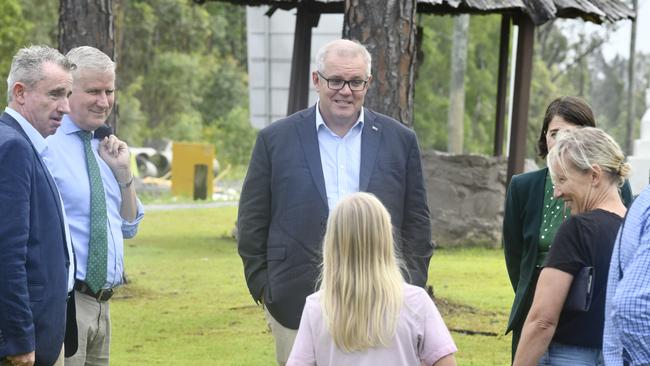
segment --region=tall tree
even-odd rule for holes
[[[450,106],[448,113],[448,152],[456,154],[463,154],[463,129],[465,113],[464,107],[465,101],[465,74],[467,55],[467,47],[469,20],[469,15],[463,14],[454,18],[453,46],[451,56]]]
[[[344,38],[356,39],[367,47],[373,58],[373,86],[367,91],[366,106],[372,109],[390,116],[411,127],[413,122],[414,81],[416,57],[416,0],[346,0],[343,33]]]
[[[85,45],[96,47],[106,54],[115,61],[114,20],[112,6],[113,0],[87,0],[83,1],[71,0],[60,0],[59,17],[59,50],[65,54],[72,48]],[[116,124],[117,104],[107,122],[115,128]]]
[[[626,116],[626,128],[625,151],[627,155],[633,155],[633,147],[634,123],[635,119],[633,115],[635,107],[635,100],[634,96],[635,86],[635,65],[636,43],[637,20],[638,12],[637,0],[632,1],[635,18],[632,22],[632,27],[630,41],[630,54],[628,70],[628,87],[627,94],[628,106]]]
[[[115,58],[114,19],[113,20],[112,0],[88,0],[84,1],[68,0],[60,0],[59,17],[59,48],[61,52],[65,54],[72,48],[84,45],[89,45],[99,49],[113,59]]]
[[[116,48],[118,67],[117,81],[120,99],[120,137],[134,146],[153,143],[166,139],[213,143],[219,160],[223,164],[245,165],[250,156],[255,132],[249,121],[246,56],[245,7],[221,2],[213,2],[202,5],[191,4],[186,0],[113,0],[116,29]]]
[[[450,108],[451,79],[452,65],[454,22],[455,17],[430,15],[423,15],[419,21],[423,29],[422,38],[421,62],[417,66],[419,75],[416,84],[414,115],[414,128],[418,135],[418,139],[423,149],[447,150],[447,142],[450,135],[447,125],[447,121]],[[468,30],[467,51],[465,75],[465,93],[463,137],[463,152],[491,154],[493,150],[495,104],[499,50],[493,43],[500,35],[501,17],[496,15],[471,17]]]
[[[26,27],[29,29],[33,28],[33,24],[26,19],[23,14],[23,9],[19,0],[0,0],[0,8],[2,8],[0,15],[0,51],[0,55],[4,55],[0,59],[0,80],[6,80],[12,60],[11,56],[25,43],[25,32],[15,31]],[[6,83],[0,89],[0,100],[2,104],[6,103]]]

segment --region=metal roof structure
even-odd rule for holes
[[[418,6],[417,13],[436,14],[477,14],[500,13],[524,13],[532,19],[535,25],[540,25],[556,18],[579,18],[599,24],[605,22],[612,22],[625,19],[633,19],[634,15],[632,11],[620,1],[612,0],[417,0]],[[323,13],[343,13],[344,1],[340,0],[193,0],[200,4],[210,1],[217,1],[228,2],[239,5],[257,6],[264,5],[270,6],[274,9],[282,9],[287,10],[300,7],[304,7],[314,12]]]

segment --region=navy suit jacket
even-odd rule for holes
[[[36,365],[51,366],[57,359],[63,342],[66,316],[67,280],[69,260],[66,246],[61,204],[56,186],[41,158],[16,120],[4,112],[0,118],[0,360],[7,356],[35,351]]]
[[[238,249],[243,261],[246,279],[251,294],[256,301],[263,297],[265,305],[274,318],[287,328],[298,329],[306,297],[315,291],[322,253],[322,241],[329,212],[316,127],[316,111],[314,106],[276,122],[259,132],[240,199],[238,218]],[[361,143],[361,156],[359,190],[375,194],[390,212],[396,235],[396,243],[407,268],[406,278],[409,282],[422,287],[426,284],[429,261],[432,253],[430,218],[422,172],[419,147],[414,132],[391,118],[365,109]]]

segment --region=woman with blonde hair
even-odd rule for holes
[[[530,310],[524,324],[522,334],[514,360],[514,366],[530,365],[553,365],[558,366],[603,365],[602,349],[605,306],[605,297],[610,260],[616,236],[626,211],[618,190],[630,172],[630,167],[617,143],[602,130],[589,127],[562,131],[548,155],[547,163],[554,186],[554,197],[563,199],[572,214],[558,229],[541,271]]]
[[[512,331],[512,355],[513,359],[520,338],[523,325],[531,305],[538,277],[558,228],[568,216],[563,200],[553,196],[553,188],[548,167],[513,176],[508,187],[506,199],[503,226],[503,245],[507,270],[515,295],[511,310],[506,333]],[[559,131],[585,127],[596,127],[595,118],[590,106],[581,97],[563,96],[552,101],[547,107],[537,145],[540,159],[544,159],[555,144],[557,135]],[[626,182],[621,189],[620,193],[627,207],[632,202],[631,186]]]
[[[323,259],[320,290],[307,298],[297,336],[287,366],[312,365],[422,365],[450,366],[456,364],[453,354],[457,350],[451,336],[433,302],[423,289],[405,283],[396,258],[389,213],[376,197],[367,193],[356,193],[341,200],[329,217],[323,247]]]

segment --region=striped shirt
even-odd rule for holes
[[[648,186],[636,199],[630,208],[624,223],[619,231],[611,260],[606,301],[606,313],[603,348],[603,355],[607,366],[638,365],[650,365],[650,186]]]

